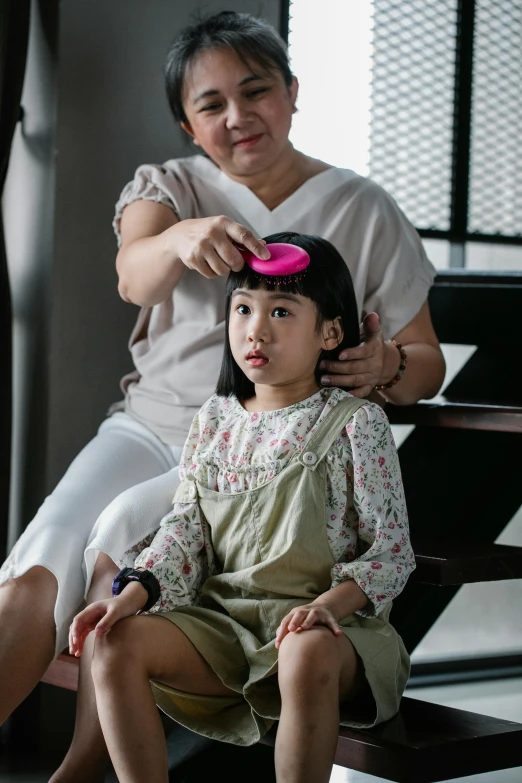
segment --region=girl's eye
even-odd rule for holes
[[[273,316],[276,318],[283,318],[289,315],[290,315],[289,311],[282,307],[276,307],[273,312]]]
[[[203,107],[200,111],[203,112],[213,111],[219,109],[220,105],[221,104],[215,103],[214,104],[210,104]]]
[[[241,304],[236,309],[237,312],[242,315],[246,315],[250,314],[250,309],[247,305]]]

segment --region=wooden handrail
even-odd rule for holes
[[[410,424],[423,426],[503,432],[522,433],[522,407],[480,404],[442,400],[435,402],[420,402],[414,405],[403,406],[387,405],[385,409],[391,424]]]

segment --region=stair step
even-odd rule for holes
[[[408,698],[403,698],[400,711],[391,721],[367,731],[356,731],[340,728],[335,764],[402,783],[430,783],[514,767],[522,766],[522,724]]]
[[[522,724],[404,697],[398,714],[391,720],[372,729],[357,730],[340,727],[335,762],[339,766],[401,783],[430,783],[503,769],[522,766]],[[274,746],[277,730],[276,725],[260,742]]]

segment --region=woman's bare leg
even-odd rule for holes
[[[161,681],[179,690],[206,695],[230,695],[234,692],[226,688],[188,639],[177,627],[164,618],[156,616],[129,617],[118,622],[107,636],[97,638],[93,662],[93,676],[100,720],[110,756],[119,780],[128,783],[166,783],[168,779],[167,754],[164,732],[148,679]]]
[[[55,629],[54,610],[58,586],[55,576],[46,568],[38,566],[32,568],[19,578],[7,580],[0,587],[0,725],[2,725],[15,708],[23,701],[38,683],[54,657],[55,649]]]
[[[337,744],[339,720],[339,704],[353,689],[358,677],[358,660],[352,644],[345,636],[335,637],[329,629],[321,627],[313,627],[305,632],[288,634],[283,640],[279,652],[279,680],[282,702],[282,709],[278,728],[275,753],[277,783],[329,783]]]
[[[98,780],[103,780],[109,758],[99,721],[91,670],[92,659],[94,647],[94,634],[90,634],[86,641],[80,662],[79,684],[77,698],[75,727],[72,742],[64,760],[48,783],[65,783],[69,781],[77,783],[91,783]],[[87,598],[88,604],[111,595],[112,580],[118,569],[112,559],[101,552],[97,559],[89,592]]]

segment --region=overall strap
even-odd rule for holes
[[[307,442],[297,460],[311,470],[315,470],[349,421],[357,410],[368,401],[354,397],[343,399],[333,407]]]

